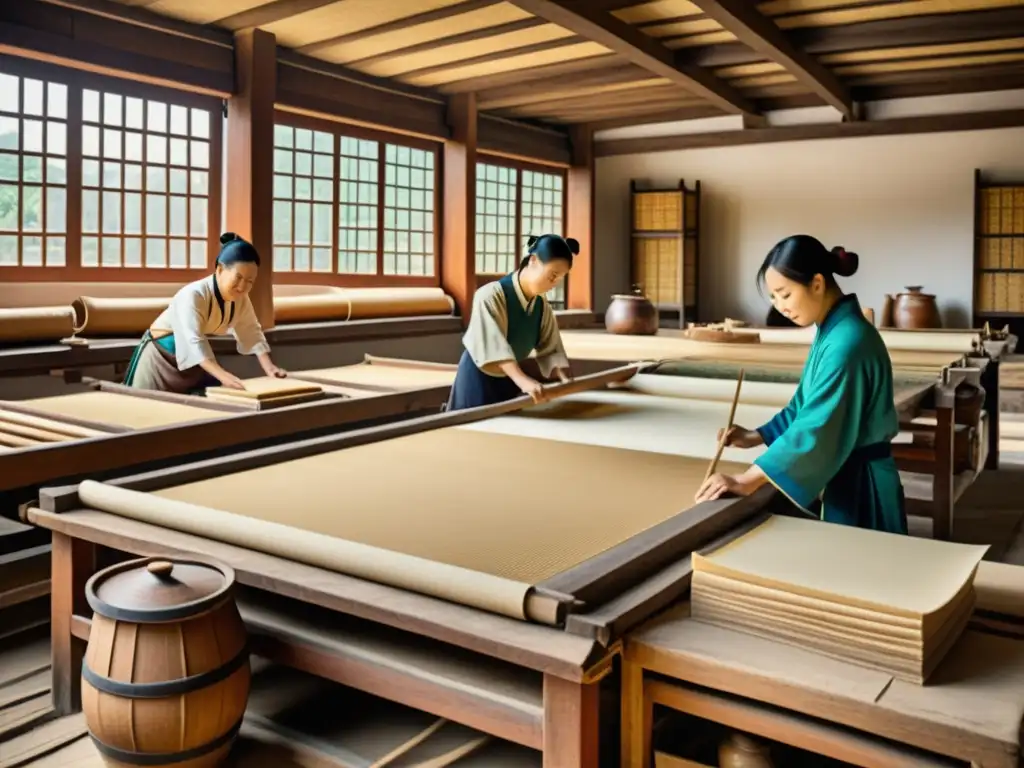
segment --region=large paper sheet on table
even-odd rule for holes
[[[916,538],[808,520],[775,516],[757,528],[710,554],[693,556],[694,571],[710,572],[734,579],[863,608],[916,618],[930,615],[947,605],[971,580],[988,547]]]

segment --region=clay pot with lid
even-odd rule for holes
[[[922,293],[922,286],[908,286],[905,293],[900,293],[896,295],[893,308],[893,320],[895,328],[904,329],[918,329],[941,328],[942,324],[936,301],[935,295]]]
[[[211,768],[221,763],[229,753],[242,722],[248,700],[251,676],[245,628],[234,600],[235,573],[227,566],[191,559],[170,560],[147,558],[118,564],[95,574],[86,584],[86,598],[94,613],[82,673],[82,705],[89,734],[108,766],[171,766],[178,768]]]
[[[653,335],[657,333],[659,325],[659,313],[656,307],[642,291],[639,287],[635,287],[632,294],[614,294],[604,316],[606,328],[610,333],[628,335]]]
[[[757,740],[745,734],[739,733],[734,733],[727,740],[722,742],[719,748],[719,768],[774,768],[768,747]]]

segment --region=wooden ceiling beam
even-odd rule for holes
[[[861,50],[961,43],[998,39],[1015,36],[1014,31],[1024,29],[1024,7],[905,18],[888,19],[841,26],[810,28],[787,31],[786,36],[798,49],[815,56]],[[690,64],[712,68],[752,63],[764,60],[764,55],[742,43],[736,42],[687,49],[679,52]]]
[[[587,0],[509,0],[513,5],[571,31],[584,38],[600,44],[652,73],[666,78],[690,92],[732,113],[757,115],[756,106],[737,90],[704,69],[690,64],[677,62],[674,52],[641,31],[607,12],[598,10]]]
[[[545,101],[565,95],[573,95],[579,92],[611,85],[615,85],[652,79],[652,75],[632,64],[627,63],[614,67],[602,68],[591,71],[584,71],[569,77],[562,76],[535,81],[511,84],[500,88],[477,92],[479,105],[482,110],[498,109]]]
[[[431,39],[421,43],[389,51],[379,53],[359,59],[346,62],[346,66],[354,67],[380,63],[446,46],[482,40],[495,36],[533,28],[546,24],[543,20],[535,18],[526,18],[486,28],[472,30],[455,34]]]
[[[465,0],[456,4],[402,18],[357,31],[330,37],[296,48],[297,52],[309,55],[314,55],[321,51],[342,43],[351,43],[378,35],[398,31],[419,25],[442,20],[498,4],[502,0]]]
[[[988,130],[1024,126],[1024,109],[929,115],[879,120],[866,120],[836,123],[798,125],[656,137],[595,142],[595,155],[599,157],[657,152],[809,140]]]
[[[855,119],[856,115],[855,105],[849,90],[830,69],[793,44],[771,18],[766,16],[747,0],[693,0],[695,5],[743,43],[779,65],[848,118]]]
[[[451,94],[467,92],[483,92],[489,89],[550,79],[560,78],[564,80],[565,76],[588,72],[598,67],[613,66],[625,63],[625,59],[615,54],[606,54],[517,70],[484,75],[443,84],[437,88],[441,93]]]
[[[270,25],[301,14],[332,4],[338,0],[274,0],[235,14],[210,22],[211,26],[218,26],[234,31]]]

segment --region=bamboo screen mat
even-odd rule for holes
[[[23,405],[56,417],[65,416],[105,424],[141,429],[166,426],[188,422],[223,417],[231,414],[210,409],[111,392],[98,391],[78,393],[20,401]]]
[[[703,459],[447,428],[268,466],[154,492],[157,496],[219,509],[510,579],[532,585],[578,564],[690,507],[708,463]],[[722,465],[724,472],[744,467]]]

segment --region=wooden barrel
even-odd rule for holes
[[[82,673],[82,704],[90,736],[108,766],[174,766],[178,768],[209,768],[219,764],[229,753],[240,728],[248,700],[251,676],[245,628],[233,598],[235,572],[226,566],[190,559],[172,561],[149,558],[122,563],[95,574],[86,585],[86,597],[94,613]]]

